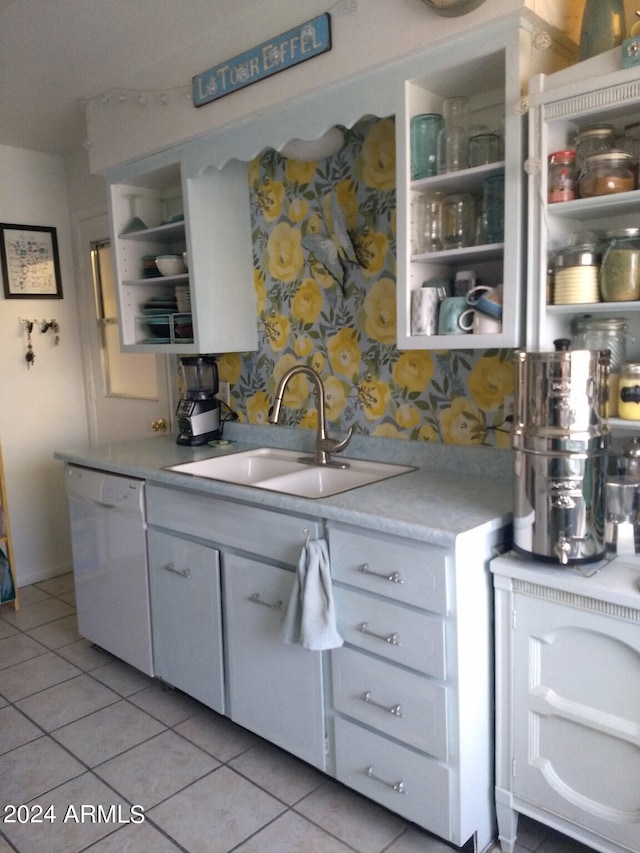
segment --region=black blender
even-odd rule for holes
[[[217,366],[214,356],[207,355],[181,357],[181,370],[184,386],[184,397],[179,400],[176,412],[179,432],[176,442],[181,445],[197,446],[221,437],[220,422],[220,402],[215,396],[219,390]]]

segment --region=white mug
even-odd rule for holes
[[[502,322],[473,308],[469,308],[459,317],[459,323],[461,328],[466,331],[471,331],[475,334],[494,334],[502,332]]]

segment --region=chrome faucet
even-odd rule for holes
[[[295,365],[284,374],[278,385],[273,406],[269,411],[268,421],[274,425],[278,422],[285,389],[288,383],[293,376],[300,374],[306,375],[313,385],[316,404],[318,423],[314,457],[301,457],[299,461],[308,464],[341,468],[349,468],[348,463],[335,461],[331,459],[330,453],[338,453],[346,447],[352,436],[353,428],[350,427],[346,438],[340,441],[329,438],[326,433],[324,389],[320,376],[312,369],[304,365]]]

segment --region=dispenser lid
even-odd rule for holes
[[[622,451],[622,455],[627,458],[640,459],[640,437],[634,437],[627,441],[623,446]]]

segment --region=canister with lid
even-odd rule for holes
[[[615,417],[618,413],[619,380],[622,367],[626,362],[627,356],[627,343],[629,331],[629,324],[625,319],[584,316],[575,318],[572,323],[572,348],[599,351],[608,350],[610,355],[607,383],[607,393],[603,413],[605,417]]]
[[[599,302],[600,298],[598,280],[600,255],[593,244],[576,244],[557,251],[554,258],[554,277],[553,300],[554,304],[574,304]]]
[[[640,228],[634,227],[610,231],[606,233],[606,243],[603,251],[600,272],[600,293],[603,301],[635,301],[640,299]]]
[[[621,419],[638,421],[640,418],[640,364],[636,363],[623,364],[619,385],[618,415]]]
[[[634,477],[636,480],[640,480],[640,437],[636,436],[628,440],[623,446],[621,455],[617,459],[617,473],[624,476]]]
[[[576,196],[576,150],[562,150],[550,154],[548,160],[548,203],[554,203],[573,200]]]
[[[606,153],[596,154],[587,158],[578,182],[580,197],[585,198],[627,192],[635,189],[636,180],[633,168],[632,155],[623,151],[612,150]]]
[[[575,143],[576,155],[576,167],[579,173],[584,169],[585,163],[587,158],[593,155],[608,152],[615,148],[615,128],[611,125],[604,124],[585,127],[578,132]]]

